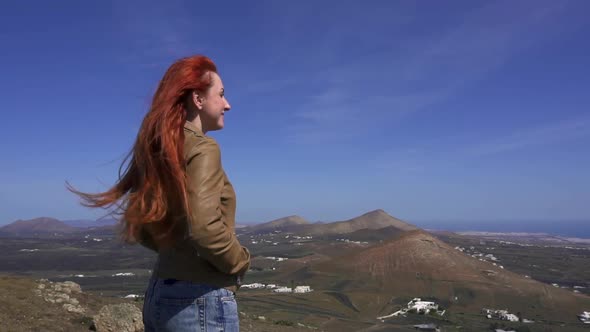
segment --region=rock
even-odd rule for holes
[[[93,317],[95,330],[98,332],[137,332],[144,331],[144,328],[142,320],[142,312],[135,306],[125,302],[124,304],[110,305],[103,306],[97,315]]]
[[[47,302],[52,303],[63,304],[62,307],[66,311],[74,313],[84,313],[85,309],[79,305],[79,300],[70,295],[74,293],[82,293],[80,285],[70,281],[53,283],[45,279],[41,279],[36,290],[34,290],[34,294],[42,297]]]
[[[70,281],[67,281],[60,283],[64,291],[69,294],[72,293],[82,293],[81,286],[78,284],[74,282]]]
[[[63,307],[66,311],[74,313],[78,313],[81,314],[85,312],[84,308],[80,307],[82,306],[71,304],[64,304]]]
[[[71,281],[67,281],[63,282],[60,282],[54,283],[50,285],[53,291],[58,292],[69,294],[74,293],[81,293],[82,291],[80,285]]]
[[[267,319],[263,316],[258,316],[257,319],[263,321],[265,321]]]
[[[53,303],[57,303],[70,302],[71,299],[70,296],[64,293],[54,292],[47,292],[44,296],[45,301]]]

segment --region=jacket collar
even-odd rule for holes
[[[205,136],[203,132],[193,124],[190,122],[185,120],[184,129],[189,131],[193,133],[197,136],[203,137]]]

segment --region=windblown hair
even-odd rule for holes
[[[135,243],[147,231],[158,246],[171,245],[180,219],[190,214],[187,195],[186,173],[184,163],[184,124],[187,119],[186,103],[193,90],[204,94],[212,85],[210,72],[218,72],[213,60],[201,55],[180,59],[170,66],[161,80],[153,98],[149,111],[144,118],[133,147],[119,169],[119,179],[110,190],[99,193],[86,193],[76,190],[67,182],[67,189],[81,197],[81,204],[88,207],[114,209],[111,213],[120,216],[122,237],[126,242]]]

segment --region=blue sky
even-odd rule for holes
[[[42,216],[70,219],[95,218],[103,213],[78,206],[77,199],[63,188],[66,180],[85,191],[104,190],[115,181],[120,162],[130,148],[160,77],[176,58],[199,53],[208,55],[217,63],[232,109],[226,116],[226,129],[211,134],[221,144],[223,164],[238,194],[237,222],[261,222],[297,213],[311,221],[344,220],[378,208],[410,222],[432,226],[453,222],[469,226],[500,221],[555,222],[590,220],[590,45],[589,3],[585,1],[455,1],[451,2],[407,1],[252,1],[248,2],[138,1],[87,2],[73,1],[26,1],[3,3],[0,13],[0,99],[3,105],[0,126],[0,224]]]

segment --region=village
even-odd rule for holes
[[[479,261],[488,262],[492,263],[493,266],[497,266],[502,269],[504,269],[504,267],[498,263],[500,260],[492,254],[486,254],[476,251],[474,246],[470,246],[469,249],[464,248],[459,246],[455,246],[457,247],[453,248],[468,255],[479,260]],[[492,248],[489,247],[485,249],[489,249],[492,250],[495,248],[491,247]]]
[[[500,259],[496,257],[492,254],[488,254],[477,251],[475,247],[471,246],[468,248],[457,246],[454,249],[466,254],[483,262],[487,262],[504,270],[504,266],[499,264]],[[512,242],[506,241],[497,241],[498,243],[503,244],[507,244],[525,246],[534,246],[529,244],[520,244]],[[573,293],[581,293],[580,289],[584,289],[587,287],[578,285],[575,285],[572,287]],[[556,283],[551,283],[551,285],[557,288],[570,289],[570,287]],[[491,274],[495,274],[495,272],[490,270],[486,270],[485,273]],[[494,250],[494,247],[486,247],[487,250]],[[524,275],[525,278],[529,279],[532,278],[528,275]],[[552,247],[550,246],[543,246],[546,247]],[[537,267],[535,264],[533,267]],[[579,249],[577,248],[571,248],[574,249]]]
[[[366,241],[355,241],[343,238],[340,238],[336,240],[342,242],[347,243],[351,243],[361,245],[366,245],[370,243]]]
[[[275,293],[308,293],[314,291],[310,287],[305,285],[301,286],[297,286],[293,288],[291,287],[280,286],[275,284],[251,283],[253,284],[245,284],[241,286],[241,289],[266,289],[270,290]]]
[[[249,243],[255,245],[264,245],[264,244],[276,246],[282,244],[301,245],[306,242],[310,242],[314,238],[311,236],[300,236],[291,234],[283,235],[281,231],[276,230],[270,233],[258,234],[249,234]],[[243,236],[243,234],[238,234],[237,237]]]

